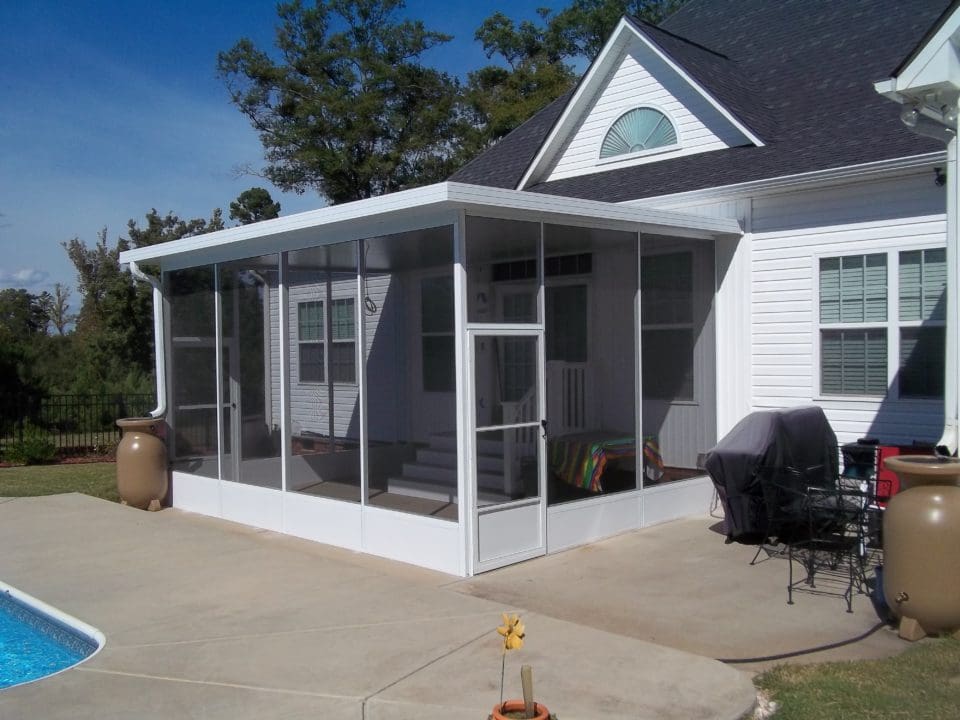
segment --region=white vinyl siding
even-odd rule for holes
[[[945,192],[933,182],[932,168],[926,167],[885,178],[854,178],[846,183],[719,198],[667,199],[630,203],[698,214],[707,217],[740,217],[746,234],[741,240],[717,241],[717,306],[718,417],[720,437],[748,412],[817,404],[824,409],[841,443],[870,435],[889,443],[936,442],[943,430],[943,402],[941,397],[913,397],[825,396],[820,393],[818,270],[820,257],[891,252],[888,275],[899,273],[898,253],[922,250],[942,250],[945,244]],[[898,382],[898,354],[906,336],[888,335],[887,388]],[[894,294],[888,324],[898,316],[899,298]],[[901,320],[901,328],[923,323]]]
[[[820,393],[818,268],[820,258],[859,254],[888,253],[888,288],[894,293],[893,280],[899,269],[899,251],[942,248],[945,242],[945,191],[936,186],[927,170],[902,177],[818,189],[800,190],[753,198],[750,242],[752,410],[776,409],[814,403],[823,407],[841,443],[872,435],[888,442],[936,441],[942,431],[943,413],[942,400],[893,396],[831,396]],[[888,333],[886,389],[897,382],[899,337]],[[889,296],[887,325],[898,315],[899,296]]]
[[[746,138],[712,106],[710,102],[644,44],[634,39],[622,55],[621,59],[558,153],[550,169],[545,172],[544,180],[549,181],[611,169],[746,144]],[[664,113],[674,126],[677,137],[677,145],[627,157],[622,160],[600,159],[601,146],[609,130],[623,114],[640,107],[650,107]]]
[[[372,397],[384,402],[396,396],[393,391],[402,376],[403,368],[397,367],[396,358],[397,337],[396,320],[400,292],[393,289],[398,283],[398,278],[384,275],[369,278],[366,283],[366,295],[371,303],[365,306],[364,328],[366,333],[368,387],[378,389]],[[289,292],[289,322],[292,347],[290,353],[290,394],[291,426],[294,436],[306,431],[327,435],[329,428],[328,407],[326,401],[326,390],[315,382],[301,378],[298,353],[299,305],[305,302],[322,302],[313,299],[326,294],[325,283],[291,285]],[[359,390],[355,382],[334,383],[334,430],[338,437],[359,438]],[[396,410],[392,407],[370,407],[368,426],[374,439],[393,439],[397,432]],[[332,301],[347,300],[355,304],[357,277],[347,274],[334,276],[331,287]],[[279,376],[280,348],[272,347],[273,389],[272,398],[274,417],[279,418],[280,380]],[[279,293],[274,291],[270,295],[271,311],[274,315]],[[383,387],[390,388],[390,392],[384,392]]]

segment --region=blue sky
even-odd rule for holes
[[[227,218],[229,202],[253,184],[268,187],[285,215],[321,206],[317,194],[283,194],[256,176],[235,176],[238,165],[261,166],[262,150],[255,132],[231,102],[215,73],[216,55],[246,35],[262,48],[271,47],[276,20],[275,2],[179,0],[111,2],[29,0],[0,3],[0,190],[0,287],[25,287],[36,294],[58,282],[75,287],[75,273],[60,243],[77,236],[91,245],[105,226],[111,243],[126,232],[127,219],[141,220],[151,208],[188,218],[209,217],[214,207],[222,207]],[[517,0],[509,5],[480,1],[459,4],[422,0],[407,2],[406,15],[425,20],[427,27],[454,35],[456,39],[428,55],[426,62],[460,76],[488,61],[472,36],[482,20],[500,8],[514,19],[534,18],[536,7],[566,5],[542,0]],[[80,298],[74,289],[73,304],[78,307]]]

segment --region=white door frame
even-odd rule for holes
[[[472,511],[472,573],[483,572],[546,554],[547,490],[547,470],[546,444],[541,422],[545,418],[544,333],[542,325],[471,324],[466,330],[468,351],[464,370],[468,391],[468,410],[467,433],[469,450],[468,455],[467,477]],[[535,365],[537,397],[537,417],[531,422],[477,427],[476,364],[476,341],[477,337],[500,337],[535,338],[537,343],[537,357]],[[537,437],[538,471],[538,496],[482,507],[478,504],[477,458],[478,454],[477,430],[512,429],[520,427],[531,427]],[[496,530],[500,544],[512,544],[506,534],[514,530],[520,546],[513,550],[498,551],[495,555],[486,555],[481,535],[485,527]],[[530,532],[530,520],[535,521],[534,532]]]

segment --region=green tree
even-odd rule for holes
[[[553,42],[564,49],[567,57],[584,59],[590,61],[596,58],[622,16],[628,14],[652,24],[657,24],[678,9],[687,0],[574,0],[571,4],[551,19],[548,30]]]
[[[266,189],[259,187],[252,187],[240,193],[236,201],[230,203],[230,219],[237,220],[242,226],[263,220],[278,218],[281,207],[279,202],[274,202],[270,194]]]
[[[108,242],[106,228],[98,234],[98,241],[91,247],[77,237],[63,244],[77,272],[81,303],[76,323],[76,354],[72,388],[79,392],[150,392],[153,363],[152,294],[149,285],[136,281],[120,267],[119,253],[132,247],[138,248],[222,229],[224,225],[220,209],[215,209],[210,219],[183,220],[171,213],[162,216],[154,208],[147,215],[143,228],[134,219],[128,222],[127,238],[119,238],[114,245]]]
[[[422,21],[399,19],[403,0],[319,0],[309,8],[300,0],[278,5],[279,25],[276,32],[277,61],[246,38],[218,56],[218,73],[227,86],[233,103],[246,115],[260,135],[267,163],[262,174],[283,190],[302,192],[312,188],[334,203],[360,199],[443,179],[454,169],[457,160],[455,139],[460,122],[457,110],[458,82],[449,75],[419,64],[423,53],[449,40],[449,36],[426,29]]]
[[[23,289],[2,289],[0,293],[0,394],[9,395],[24,392],[36,392],[39,388],[36,367],[36,360],[43,355],[42,347],[49,321],[46,305],[48,294],[34,295]]]
[[[45,334],[49,321],[48,301],[49,293],[45,292],[35,296],[24,289],[2,289],[0,293],[0,332],[4,333],[4,340],[17,342],[26,341],[38,335]]]
[[[69,301],[71,294],[70,288],[60,283],[56,283],[54,287],[54,292],[52,296],[49,311],[50,322],[60,336],[65,335],[67,326],[72,323],[75,318],[70,312],[70,308]]]

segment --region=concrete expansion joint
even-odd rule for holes
[[[369,623],[341,624],[329,625],[306,628],[297,628],[267,632],[236,634],[146,643],[122,644],[114,644],[113,647],[120,649],[139,649],[178,646],[198,645],[213,643],[287,636],[292,635],[317,634],[393,626],[407,626],[412,624],[464,620],[491,615],[488,613],[470,613],[442,616],[437,616],[414,619],[402,619]]]
[[[342,700],[362,700],[359,696],[346,695],[272,687],[228,682],[200,680],[143,673],[136,673],[99,668],[81,667],[74,668],[79,672],[175,683],[192,685],[218,687],[279,694]]]
[[[361,716],[362,720],[366,720],[367,703],[377,696],[409,678],[456,653],[470,645],[480,640],[489,634],[489,631],[485,630],[457,646],[456,646],[396,679],[362,699],[361,708]]]

